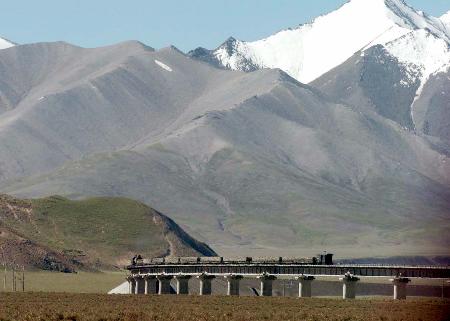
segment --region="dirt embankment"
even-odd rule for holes
[[[14,225],[18,224],[27,226],[33,229],[38,229],[34,222],[32,205],[30,201],[17,199],[9,196],[0,194],[0,264],[18,268],[37,269],[66,272],[72,272],[80,268],[85,268],[83,264],[72,257],[70,257],[61,252],[53,250],[46,246],[38,243],[14,229]]]

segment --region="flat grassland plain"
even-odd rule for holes
[[[25,271],[25,291],[30,292],[49,292],[88,293],[106,293],[125,281],[126,275],[126,271],[121,271],[113,272],[109,271],[105,272],[89,272],[67,273],[44,271]],[[11,270],[8,270],[6,276],[7,283],[6,290],[11,292],[12,280],[12,275]],[[21,270],[17,276],[17,289],[22,292]],[[1,291],[4,290],[3,284],[4,274],[0,268],[0,296],[2,295]]]
[[[286,321],[397,321],[450,321],[450,301],[439,299],[417,299],[395,302],[391,300],[379,299],[350,300],[317,298],[309,299],[266,297],[252,297],[188,296],[143,296],[121,295],[76,294],[37,293],[1,293],[0,298],[0,320],[78,320],[97,321],[101,320],[130,321],[226,321],[258,321],[263,320]]]
[[[82,271],[75,273],[65,273],[45,271],[25,271],[25,291],[30,292],[87,293],[95,293],[97,294],[106,293],[120,284],[124,282],[127,275],[126,271],[122,270],[120,271],[86,272]],[[446,298],[448,296],[450,286],[446,284],[450,279],[443,280],[441,279],[427,279],[413,278],[409,286],[432,286],[436,287],[438,296],[440,296],[442,283],[445,287]],[[381,278],[361,277],[361,283],[372,283],[389,285],[388,295],[391,296],[392,288],[390,277]],[[339,276],[317,276],[316,280],[325,282],[320,285],[316,283],[315,288],[330,282],[336,282]],[[7,270],[6,277],[6,291],[11,291],[12,283],[12,274],[11,270]],[[3,268],[0,266],[0,293],[5,290],[3,282],[5,274]],[[17,275],[17,289],[22,292],[21,270]],[[282,284],[274,282],[274,291],[282,292]],[[197,291],[199,290],[195,283],[190,285]],[[289,291],[296,295],[297,289],[293,288]],[[252,286],[258,287],[259,283],[255,281]],[[427,296],[419,293],[414,295]],[[338,290],[335,294],[336,295],[342,291]],[[225,281],[221,286],[225,288]],[[368,296],[359,292],[359,296],[363,295]],[[411,291],[408,295],[412,295]]]

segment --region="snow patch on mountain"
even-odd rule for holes
[[[162,68],[167,71],[171,72],[173,71],[172,68],[160,61],[155,59],[154,62]]]
[[[450,48],[448,43],[442,39],[438,38],[425,30],[417,30],[411,32],[404,36],[396,40],[386,44],[385,48],[402,63],[411,69],[414,69],[420,72],[422,82],[426,81],[430,75],[434,73],[442,67],[450,62]]]
[[[445,24],[450,24],[450,11],[449,11],[440,17],[441,21]]]
[[[448,11],[448,12],[440,17],[441,22],[442,22],[447,30],[447,34],[448,32],[450,35],[450,11]]]
[[[450,34],[439,18],[431,17],[420,11],[416,11],[401,0],[351,0],[337,10],[316,19],[311,23],[292,29],[284,30],[262,40],[251,42],[247,42],[231,39],[212,52],[213,60],[218,61],[221,65],[234,70],[251,71],[258,68],[280,68],[291,76],[304,83],[308,83],[344,62],[359,50],[379,44],[385,44],[406,35],[413,30],[426,29],[432,34],[450,43]]]
[[[15,46],[15,44],[5,39],[0,37],[0,50],[3,49],[9,48]]]

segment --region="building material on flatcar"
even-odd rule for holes
[[[228,263],[235,263],[240,264],[251,263],[252,261],[252,257],[224,257],[223,260],[223,262]]]
[[[315,264],[313,258],[297,257],[283,257],[282,259],[282,263],[285,264]]]
[[[224,262],[224,258],[222,257],[200,257],[200,262],[205,263],[222,263]]]
[[[179,257],[179,261],[181,264],[198,263],[200,262],[200,257]]]
[[[180,262],[180,257],[166,257],[165,259],[165,263],[170,264],[179,264]]]
[[[152,258],[151,261],[152,264],[163,264],[165,263],[165,259],[164,257],[162,258]]]
[[[252,262],[257,263],[269,263],[278,264],[282,263],[282,257],[253,257],[252,260]]]

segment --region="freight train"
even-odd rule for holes
[[[146,260],[139,256],[133,258],[132,265],[176,265],[183,264],[181,265],[198,264],[279,264],[312,265],[333,265],[333,254],[329,253],[318,254],[316,257],[233,257],[166,257],[154,258]]]

